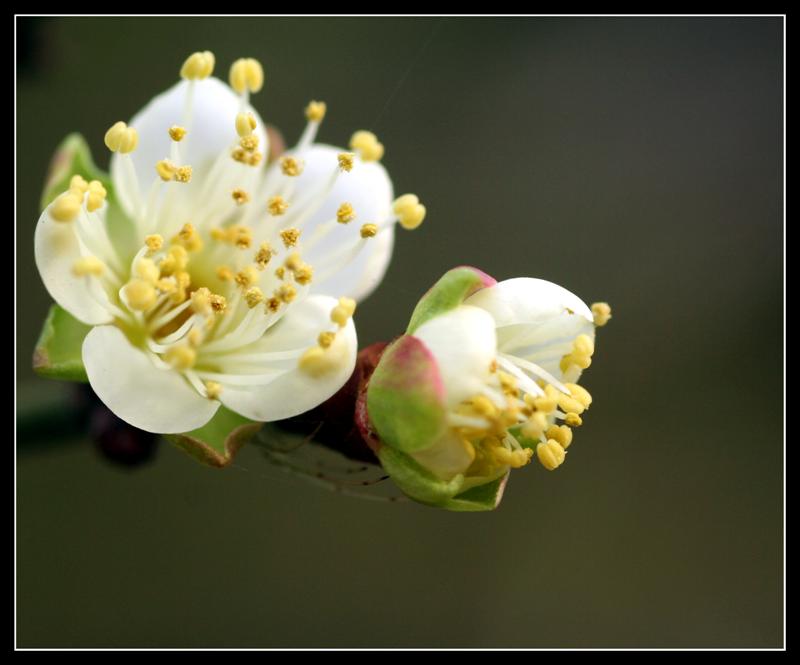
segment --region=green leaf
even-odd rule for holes
[[[50,378],[84,382],[88,381],[82,360],[82,344],[91,327],[79,321],[55,303],[50,309],[35,349],[33,359],[33,368],[38,374]]]
[[[109,175],[94,164],[89,147],[84,138],[79,133],[74,133],[67,136],[58,147],[51,161],[49,173],[40,203],[40,209],[44,210],[57,196],[69,188],[70,179],[75,175],[80,175],[88,181],[97,180],[101,182],[106,189],[108,198],[113,198],[113,186]]]
[[[168,440],[200,462],[212,467],[221,468],[230,464],[239,449],[262,428],[263,423],[252,421],[221,406],[216,414],[207,424],[202,427],[187,433],[164,435]]]
[[[420,299],[413,313],[406,332],[410,335],[425,322],[459,306],[468,297],[480,289],[490,286],[496,283],[494,279],[476,268],[464,266],[452,269],[443,275],[429,291]]]
[[[474,512],[494,510],[500,503],[509,474],[507,473],[493,481],[485,484],[474,487],[444,502],[439,506],[445,509],[458,512]]]
[[[367,409],[372,426],[385,444],[406,452],[412,452],[429,447],[443,433],[445,426],[444,390],[436,361],[422,342],[413,336],[404,335],[387,347],[370,379],[367,395]]]

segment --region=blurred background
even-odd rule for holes
[[[204,468],[164,441],[147,464],[132,469],[110,464],[85,435],[20,439],[17,460],[17,641],[24,647],[771,647],[783,643],[782,440],[782,22],[780,18],[22,18],[17,20],[17,354],[18,412],[28,414],[64,397],[70,385],[39,379],[30,368],[33,349],[50,301],[34,266],[32,238],[49,157],[66,133],[82,132],[101,167],[109,162],[102,135],[115,120],[128,119],[157,93],[174,84],[182,60],[193,50],[213,50],[221,75],[238,56],[258,57],[264,64],[267,83],[253,105],[293,143],[304,127],[303,107],[312,97],[329,103],[319,139],[344,146],[355,129],[373,129],[388,149],[384,160],[398,192],[415,191],[429,209],[425,225],[413,234],[399,232],[393,261],[379,290],[359,308],[356,319],[362,345],[400,333],[417,299],[448,267],[472,263],[499,279],[525,275],[554,280],[588,301],[610,301],[615,317],[598,335],[597,353],[584,381],[596,400],[561,469],[549,474],[537,463],[513,474],[499,510],[483,514],[454,514],[409,503],[377,503],[342,496],[277,472],[251,447],[223,472]]]

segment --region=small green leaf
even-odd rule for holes
[[[79,321],[58,305],[54,303],[50,309],[35,349],[33,359],[33,368],[40,375],[51,378],[83,382],[88,381],[82,360],[82,344],[91,327]]]
[[[439,506],[445,509],[458,512],[474,512],[494,510],[500,503],[508,477],[508,472],[494,481],[474,487],[444,502]]]
[[[452,269],[443,275],[429,291],[420,299],[413,313],[406,332],[410,335],[425,322],[458,306],[468,297],[478,290],[492,285],[496,283],[492,277],[475,268],[464,266]]]
[[[164,436],[178,447],[199,461],[209,466],[220,468],[227,466],[231,462],[238,451],[247,441],[259,431],[263,423],[252,421],[221,406],[216,414],[206,425],[193,431],[181,434],[170,434]]]
[[[40,203],[40,209],[44,210],[57,196],[69,188],[70,179],[75,175],[80,175],[88,181],[97,180],[101,182],[107,191],[108,198],[112,198],[113,186],[109,175],[94,164],[89,147],[84,138],[79,133],[74,133],[67,136],[58,147],[50,163],[50,170]]]
[[[408,453],[427,448],[441,435],[445,427],[444,390],[436,361],[422,342],[413,336],[404,335],[391,344],[383,354],[370,380],[367,395],[367,409],[370,421],[383,443]]]
[[[449,481],[444,481],[436,477],[409,456],[384,444],[378,451],[378,456],[384,469],[391,477],[394,483],[407,495],[414,500],[428,505],[440,507],[461,491],[464,480],[463,475],[458,475]]]

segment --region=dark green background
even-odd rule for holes
[[[595,362],[584,378],[596,401],[562,468],[550,474],[537,464],[514,473],[500,509],[490,514],[450,514],[411,504],[381,504],[339,496],[271,470],[254,450],[243,450],[237,468],[212,472],[165,443],[155,463],[131,473],[111,467],[84,441],[46,446],[20,442],[17,471],[17,634],[19,646],[155,646],[768,647],[782,643],[782,22],[780,18],[504,19],[198,19],[19,19],[18,24],[18,408],[28,409],[62,386],[35,378],[29,360],[49,299],[33,263],[33,234],[47,161],[59,140],[71,130],[84,133],[103,166],[102,135],[115,120],[129,118],[154,95],[172,84],[183,59],[191,50],[213,49],[221,74],[237,56],[257,56],[266,66],[266,86],[254,102],[266,120],[281,127],[291,142],[302,131],[302,106],[313,97],[329,103],[321,140],[342,144],[359,128],[374,129],[388,149],[384,160],[398,192],[415,191],[429,208],[428,220],[415,234],[400,233],[388,276],[356,317],[362,344],[400,333],[416,300],[447,268],[472,263],[500,279],[529,274],[562,284],[588,301],[609,300],[615,319],[600,332]]]

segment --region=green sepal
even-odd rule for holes
[[[401,451],[411,452],[427,448],[440,437],[446,426],[446,414],[443,386],[436,361],[425,345],[415,337],[404,335],[399,338],[386,349],[370,379],[367,395],[367,409],[372,426],[384,443]]]
[[[409,497],[419,502],[429,505],[438,507],[442,506],[460,492],[464,483],[464,476],[460,474],[449,481],[444,481],[436,477],[409,456],[384,444],[379,450],[377,454],[384,469],[391,477],[394,483]]]
[[[87,382],[88,378],[82,360],[82,344],[91,327],[79,321],[57,304],[53,304],[45,321],[33,354],[33,369],[43,377],[72,381]]]
[[[74,133],[67,136],[58,147],[51,161],[49,173],[40,202],[40,210],[44,210],[57,196],[67,190],[72,176],[79,175],[88,181],[93,180],[99,180],[106,190],[108,199],[113,199],[113,187],[110,176],[94,164],[89,147],[84,138],[78,133]]]
[[[211,420],[204,426],[195,430],[180,434],[169,434],[163,435],[175,445],[198,461],[211,467],[222,468],[229,465],[240,448],[261,429],[263,423],[252,421],[221,406]]]
[[[444,502],[440,507],[451,511],[462,512],[477,512],[494,510],[501,501],[508,477],[508,472],[493,481],[474,487]]]
[[[481,271],[471,267],[462,266],[451,270],[444,274],[428,292],[420,299],[413,312],[406,333],[411,334],[425,322],[457,307],[468,297],[480,289],[493,285],[496,281]]]

